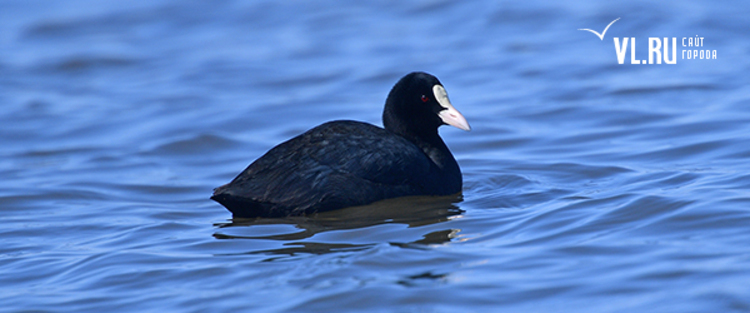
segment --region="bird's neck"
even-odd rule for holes
[[[418,134],[420,135],[406,133],[401,135],[416,145],[443,171],[459,171],[457,163],[444,142],[438,134],[437,130],[434,131],[427,134]]]

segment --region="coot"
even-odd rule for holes
[[[340,120],[325,123],[276,146],[251,164],[231,182],[215,189],[212,199],[222,204],[237,217],[276,217],[308,214],[367,204],[389,198],[420,195],[452,195],[462,191],[462,177],[458,164],[438,133],[438,127],[446,124],[468,131],[470,127],[466,120],[451,104],[444,88],[435,76],[421,72],[413,72],[400,79],[388,94],[383,113],[384,128],[361,122]]]

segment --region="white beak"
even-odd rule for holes
[[[448,98],[447,93],[444,88],[440,85],[435,85],[433,88],[433,92],[437,101],[444,109],[438,113],[439,116],[444,123],[458,128],[470,132],[471,128],[466,120],[463,115],[454,108],[450,102]]]

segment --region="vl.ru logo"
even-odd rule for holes
[[[620,37],[614,37],[614,41],[618,64],[624,64],[625,55],[627,51],[629,39],[630,39],[631,64],[662,64],[662,57],[665,64],[676,64],[677,61],[676,56],[676,37],[672,37],[672,54],[671,59],[668,57],[669,53],[669,42],[667,37],[663,37],[663,54],[661,49],[662,43],[658,38],[650,37],[649,42],[648,63],[645,62],[648,60],[642,60],[636,59],[635,48],[636,50],[636,41],[635,37],[625,37],[622,41],[622,45],[620,45]]]
[[[636,37],[627,37],[621,38],[617,37],[613,37],[616,55],[618,64],[624,64],[628,48],[630,51],[630,64],[663,64],[677,64],[677,37],[671,37],[671,45],[670,38],[666,37],[661,38],[657,37],[648,37],[648,59],[640,59],[636,58]],[[702,49],[704,42],[704,37],[700,37],[696,35],[695,37],[682,37],[681,44],[683,48],[681,51],[682,60],[699,60],[717,59],[716,50]],[[617,18],[608,24],[600,34],[592,29],[577,29],[593,33],[603,41],[605,34],[610,27],[621,18]]]

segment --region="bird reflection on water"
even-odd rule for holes
[[[403,224],[413,228],[442,223],[461,217],[463,211],[455,204],[463,200],[460,194],[438,197],[425,196],[405,197],[380,201],[369,205],[349,208],[306,216],[296,216],[281,218],[234,218],[231,222],[214,224],[221,230],[213,235],[216,239],[239,239],[285,241],[282,248],[251,251],[242,254],[259,254],[292,255],[301,253],[316,254],[363,250],[378,244],[385,243],[404,248],[424,249],[431,245],[438,245],[446,243],[457,237],[460,230],[449,228],[436,231],[431,228],[423,234],[421,239],[410,242],[392,242],[385,239],[381,242],[364,243],[341,243],[302,241],[323,233],[359,229],[386,224]],[[254,236],[228,233],[243,233],[241,228],[256,227],[265,225],[289,225],[301,231]]]

